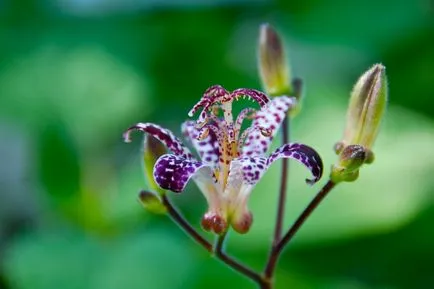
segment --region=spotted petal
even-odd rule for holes
[[[227,194],[237,194],[243,186],[252,189],[264,174],[273,162],[281,158],[291,158],[301,163],[310,170],[310,171],[314,179],[306,179],[307,184],[313,184],[321,178],[323,171],[323,167],[322,160],[318,153],[311,147],[297,143],[290,143],[282,146],[273,152],[268,158],[264,157],[243,157],[235,159],[231,162],[231,164],[227,188],[225,192]]]
[[[159,158],[155,164],[153,173],[155,181],[161,188],[173,191],[174,192],[182,192],[190,179],[192,177],[197,174],[199,174],[200,170],[204,170],[202,174],[206,175],[209,180],[212,180],[212,172],[210,168],[206,165],[200,162],[190,159],[186,159],[177,155],[165,154]]]
[[[175,154],[183,157],[184,158],[189,159],[193,158],[191,153],[173,133],[169,130],[161,127],[155,124],[149,123],[139,123],[129,128],[123,135],[125,142],[130,142],[130,135],[133,130],[138,130],[149,134],[159,140],[166,145],[168,149],[172,151]]]
[[[290,158],[295,160],[299,162],[309,169],[314,179],[306,179],[306,182],[311,185],[317,182],[322,177],[323,169],[323,165],[322,160],[318,153],[312,148],[306,145],[297,143],[290,143],[282,146],[276,150],[271,154],[267,160],[267,166],[271,165],[275,160],[282,158]]]
[[[292,144],[286,144],[279,148],[268,157],[243,157],[235,159],[231,162],[230,171],[228,178],[228,182],[224,193],[231,202],[229,205],[229,213],[231,217],[231,224],[234,229],[240,233],[244,233],[248,231],[252,221],[250,212],[247,207],[248,199],[254,187],[274,161],[281,158],[291,158],[296,160],[305,165],[310,171],[314,179],[307,179],[306,182],[311,185],[321,179],[323,168],[322,160],[315,150],[305,145],[294,143]]]
[[[242,151],[242,155],[250,157],[264,155],[268,150],[273,138],[276,134],[283,121],[286,116],[289,109],[295,105],[296,100],[293,98],[284,96],[273,98],[267,105],[257,112],[248,135],[246,137],[245,145]],[[264,130],[268,133],[264,135]]]
[[[182,131],[185,136],[190,140],[196,150],[199,154],[201,158],[202,162],[207,163],[213,166],[218,165],[219,159],[219,144],[216,136],[213,131],[210,131],[207,136],[200,140],[199,139],[201,133],[200,129],[196,128],[196,123],[193,121],[185,121],[182,126]]]

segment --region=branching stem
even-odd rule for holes
[[[274,272],[275,267],[277,264],[278,259],[286,245],[291,241],[294,236],[307,219],[315,209],[328,194],[336,185],[330,179],[324,186],[317,194],[308,205],[296,220],[288,231],[277,245],[273,247],[266,266],[264,272],[265,278],[268,280],[272,280]]]
[[[213,245],[201,235],[197,231],[194,227],[192,227],[188,221],[183,217],[173,205],[169,199],[166,195],[162,195],[162,201],[168,211],[168,213],[174,222],[178,224],[183,230],[199,244],[207,250],[208,252],[212,253],[213,251]]]
[[[236,271],[254,281],[259,285],[261,289],[271,289],[270,284],[258,273],[244,265],[240,263],[231,257],[227,255],[224,251],[224,244],[226,239],[227,233],[224,234],[218,237],[215,250],[215,253],[218,258],[229,266]]]

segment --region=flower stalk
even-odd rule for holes
[[[229,91],[219,85],[212,86],[205,91],[202,97],[187,114],[191,117],[198,113],[197,121],[189,120],[182,124],[182,133],[197,154],[192,153],[188,147],[169,130],[152,123],[137,123],[126,130],[123,136],[126,142],[130,142],[130,134],[134,131],[144,132],[143,153],[144,174],[151,191],[142,191],[138,199],[148,211],[158,214],[166,214],[197,243],[232,269],[253,281],[262,289],[273,289],[274,274],[280,255],[314,211],[338,183],[356,181],[361,167],[374,161],[372,146],[377,136],[387,102],[387,82],[384,65],[376,64],[359,78],[352,92],[347,117],[347,123],[343,139],[334,146],[339,161],[331,167],[330,178],[305,208],[287,231],[283,234],[288,174],[288,160],[293,159],[304,165],[313,177],[305,180],[310,186],[319,181],[323,173],[323,164],[320,156],[312,147],[299,143],[290,143],[290,119],[300,111],[300,101],[302,97],[302,80],[291,78],[291,71],[286,59],[286,53],[279,35],[270,25],[266,24],[260,28],[258,63],[262,83],[266,93],[257,90],[244,88]],[[255,218],[248,207],[249,198],[255,186],[274,162],[281,159],[282,165],[276,220],[272,244],[266,264],[262,272],[255,271],[226,253],[224,247],[230,229],[240,234],[247,234]],[[194,181],[207,201],[208,207],[201,220],[202,229],[215,235],[216,239],[215,245],[204,237],[182,215],[168,197],[168,191],[183,193],[189,180]],[[259,108],[247,107],[234,117],[232,109],[232,104],[242,98],[253,100]],[[282,127],[282,145],[273,152],[267,152],[280,127]],[[251,120],[250,126],[244,130],[244,120]]]
[[[236,271],[250,279],[258,284],[262,288],[267,288],[269,287],[264,287],[268,282],[258,273],[242,264],[238,262],[234,259],[226,254],[224,250],[224,245],[226,240],[227,232],[219,236],[218,236],[215,248],[215,255],[223,262],[229,266]]]
[[[176,224],[177,224],[190,236],[199,244],[206,250],[211,253],[213,252],[213,245],[201,235],[200,234],[178,211],[173,205],[170,200],[166,195],[163,195],[162,200],[163,203],[166,208],[169,215]]]
[[[282,95],[291,95],[293,89],[291,85],[291,71],[287,61],[286,52],[281,37],[271,25],[267,24],[263,24],[260,28],[259,36],[258,55],[258,68],[262,84],[267,94],[274,98]],[[285,215],[286,197],[288,174],[288,162],[285,158],[282,162],[281,173],[281,177],[276,217],[276,221],[272,246],[276,245],[281,238],[284,215]],[[289,136],[290,122],[286,115],[282,124],[282,144],[288,143],[290,138]],[[291,108],[290,112],[297,106],[297,104]]]
[[[286,246],[292,239],[301,227],[312,213],[336,185],[335,183],[329,180],[324,186],[317,194],[299,216],[287,232],[283,237],[277,244],[276,246],[273,246],[272,251],[269,258],[264,271],[264,275],[268,280],[272,280],[275,268],[278,260],[283,250]]]

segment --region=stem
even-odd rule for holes
[[[221,260],[228,265],[233,269],[243,275],[254,281],[258,284],[260,289],[271,289],[271,284],[266,280],[258,273],[238,262],[224,252],[224,245],[226,238],[227,232],[218,237],[216,246],[215,251],[216,256]]]
[[[168,197],[165,195],[162,196],[162,201],[164,205],[167,209],[169,214],[175,223],[176,223],[191,237],[198,243],[205,248],[208,252],[212,253],[213,251],[213,246],[211,243],[198,233],[196,229],[192,227],[176,209],[170,201]]]
[[[300,228],[315,209],[327,195],[337,184],[329,180],[324,186],[317,194],[296,220],[288,231],[277,245],[273,247],[264,272],[266,279],[270,280],[272,279],[275,267],[284,247],[289,243]]]
[[[281,178],[280,189],[279,193],[278,206],[274,236],[273,242],[272,246],[274,246],[279,242],[281,238],[283,222],[285,213],[286,195],[288,175],[288,159],[283,157],[282,163]],[[290,124],[289,121],[289,117],[285,117],[282,124],[282,143],[285,144],[289,142],[289,128]]]
[[[240,263],[225,253],[223,249],[227,233],[225,233],[218,238],[215,250],[215,254],[217,258],[221,260],[232,268],[236,271],[244,275],[250,279],[254,281],[259,285],[261,289],[272,289],[271,284],[264,278],[258,273]],[[162,201],[173,221],[183,228],[185,232],[208,251],[208,252],[213,253],[213,245],[207,240],[198,233],[195,228],[192,227],[176,209],[171,202],[169,198],[165,195],[162,196]]]

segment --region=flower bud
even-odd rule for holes
[[[167,152],[165,147],[160,141],[153,137],[145,134],[143,145],[143,162],[145,177],[148,185],[151,190],[160,193],[158,194],[163,194],[166,192],[156,184],[153,175],[153,171],[154,165],[159,157]]]
[[[385,73],[385,67],[380,64],[376,64],[359,78],[352,92],[347,113],[347,122],[343,140],[337,143],[334,147],[335,152],[339,155],[339,160],[338,164],[333,166],[330,178],[335,183],[343,181],[351,182],[357,179],[359,174],[360,167],[364,164],[371,164],[374,160],[374,155],[371,149],[378,133],[380,124],[386,108],[388,94],[387,87],[387,81]]]
[[[272,96],[289,95],[292,93],[290,70],[286,60],[284,48],[281,39],[275,30],[268,24],[263,24],[260,28],[258,60],[260,76],[266,93]]]
[[[142,190],[139,195],[139,200],[146,210],[147,210],[152,213],[157,214],[163,214],[167,212],[167,209],[162,202],[159,196],[151,192]]]
[[[378,133],[379,127],[386,108],[388,93],[387,82],[384,65],[376,64],[361,76],[354,87],[351,96],[347,116],[347,124],[344,136],[344,142],[346,145],[353,144],[359,144],[366,148],[371,149]]]

